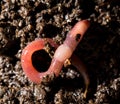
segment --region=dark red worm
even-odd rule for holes
[[[44,49],[46,41],[47,42],[48,42],[54,47],[56,47],[56,45],[53,41],[53,40],[48,38],[42,39],[38,39],[32,42],[26,46],[22,53],[21,57],[21,61],[22,67],[25,73],[30,79],[31,80],[36,83],[40,83],[43,77],[47,75],[48,74],[53,74],[53,73],[57,76],[58,76],[63,66],[64,62],[72,56],[72,64],[76,66],[76,68],[80,71],[84,78],[86,86],[88,86],[89,82],[89,79],[86,70],[85,66],[82,63],[76,56],[72,55],[77,46],[83,37],[83,36],[88,28],[89,26],[89,21],[85,20],[81,20],[83,21],[80,21],[72,28],[70,32],[69,31],[65,40],[56,50],[51,62],[51,64],[47,71],[45,72],[39,72],[33,67],[32,62],[32,58],[31,58],[33,53],[38,50]]]

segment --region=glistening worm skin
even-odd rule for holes
[[[59,73],[58,74],[57,71],[58,73],[59,71],[60,73],[61,68],[61,64],[62,66],[67,58],[68,60],[71,56],[76,47],[82,38],[84,34],[88,28],[89,26],[89,22],[87,20],[83,20],[83,21],[78,22],[71,30],[67,35],[67,36],[63,44],[59,46],[55,52],[54,57],[53,55],[53,59],[51,65],[49,69],[53,69],[55,68],[56,70],[57,72],[56,73],[56,75],[57,77]]]
[[[34,67],[33,68],[32,61],[31,57],[34,52],[38,50],[44,49],[45,43],[45,41],[47,41],[54,47],[56,47],[53,41],[52,40],[47,38],[48,39],[40,39],[36,40],[28,45],[23,51],[22,53],[21,60],[22,67],[25,73],[33,82],[40,83],[44,75],[45,77],[48,74],[56,74],[54,75],[58,76],[62,68],[65,61],[70,58],[76,47],[78,45],[87,29],[88,29],[89,25],[89,22],[87,20],[83,20],[79,22],[78,22],[71,30],[67,35],[67,36],[64,42],[59,46],[55,52],[55,54],[54,55],[50,66],[46,72],[41,72],[43,73],[38,72]],[[86,68],[78,66],[78,59],[77,59],[73,57],[73,59],[74,63],[72,64],[77,65],[75,66],[80,70],[81,70],[82,74],[85,80],[85,83],[88,83],[86,82],[88,78],[86,74],[85,72],[84,74],[84,69]],[[79,65],[83,66],[82,64]],[[81,69],[78,68],[83,68]]]
[[[54,60],[53,65],[51,64],[52,67],[49,68],[54,68],[54,66],[52,66],[57,64],[55,63],[60,63],[56,65],[62,66],[60,65],[62,64],[63,65],[66,59],[68,59],[71,57],[72,62],[73,65],[76,66],[76,67],[81,73],[84,78],[85,83],[86,87],[84,94],[85,99],[86,97],[86,95],[89,83],[90,83],[89,78],[87,73],[86,68],[82,62],[74,55],[73,55],[72,54],[74,51],[76,47],[79,43],[83,37],[83,36],[88,28],[89,28],[89,21],[85,20],[78,22],[71,30],[67,35],[67,36],[63,44],[59,46],[55,52],[53,60]],[[72,55],[72,56],[72,57],[70,56]],[[57,70],[59,70],[58,68]]]
[[[42,50],[43,49],[44,50],[46,42],[47,43],[49,43],[53,46],[51,47],[55,47],[56,49],[57,45],[52,41],[54,40],[47,38],[43,38],[45,39],[37,39],[26,46],[23,51],[21,57],[21,64],[24,71],[27,77],[32,81],[36,83],[40,83],[43,77],[47,75],[45,74],[50,74],[49,71],[51,70],[49,70],[45,72],[41,72],[41,73],[37,71],[34,67],[32,63],[32,56],[35,51]],[[54,73],[54,68],[53,71]]]

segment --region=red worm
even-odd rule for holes
[[[34,67],[32,63],[32,56],[35,51],[41,50],[45,48],[45,44],[49,42],[52,46],[56,48],[57,46],[52,39],[46,38],[42,39],[37,39],[26,46],[23,51],[21,57],[21,64],[24,71],[27,77],[32,81],[36,83],[40,83],[42,79],[42,77],[46,75],[46,74],[50,74],[49,73],[50,70],[49,70],[45,72],[41,72],[41,73],[37,71]]]
[[[45,77],[47,74],[51,74],[53,73],[57,76],[58,76],[61,70],[66,59],[69,59],[74,51],[77,45],[78,45],[87,29],[88,29],[89,25],[89,22],[87,20],[83,20],[79,22],[71,29],[71,30],[67,35],[67,36],[63,44],[60,45],[55,52],[55,53],[51,62],[51,64],[47,71],[45,72],[39,72],[34,68],[32,64],[32,60],[31,57],[34,52],[38,50],[44,49],[44,48],[46,41],[50,43],[54,48],[55,46],[54,42],[50,39],[46,38],[48,39],[40,39],[36,40],[31,43],[26,47],[25,48],[22,53],[21,60],[22,67],[25,73],[33,82],[40,83],[44,75]],[[84,82],[89,81],[85,79],[88,78],[85,71],[84,72],[85,68],[84,66],[83,68],[83,64],[80,63],[80,64],[77,62],[81,62],[79,60],[73,57],[73,62],[74,62],[73,64],[80,70],[81,73],[82,71],[82,74],[85,80],[86,81]],[[79,66],[77,65],[79,64]],[[82,69],[80,69],[78,68],[80,68]]]

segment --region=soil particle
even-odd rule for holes
[[[119,104],[120,102],[120,65],[120,41],[120,1],[118,0],[1,0],[0,3],[0,104],[104,104],[102,103],[111,104]],[[76,69],[75,67],[71,65],[63,68],[61,72],[59,77],[56,78],[54,75],[46,76],[41,84],[35,84],[30,81],[25,75],[21,67],[20,59],[23,48],[30,42],[38,38],[52,38],[57,44],[62,44],[69,30],[74,26],[76,22],[83,19],[87,19],[91,21],[91,26],[78,46],[75,51],[75,53],[84,63],[88,69],[88,71],[90,78],[90,85],[88,91],[87,97],[85,100],[83,97],[83,93],[85,88],[83,79],[80,73]]]

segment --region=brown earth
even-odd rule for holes
[[[1,0],[0,3],[0,104],[120,104],[120,48],[120,0]],[[91,82],[88,91],[87,97],[85,100],[83,97],[84,88],[85,88],[81,74],[78,72],[74,66],[64,67],[61,72],[60,76],[57,78],[53,78],[52,82],[48,84],[44,83],[38,85],[31,82],[25,75],[21,67],[20,59],[22,50],[28,43],[32,41],[36,38],[42,38],[46,37],[53,38],[57,44],[61,44],[64,40],[68,31],[73,27],[76,22],[83,19],[87,19],[91,21],[91,25],[89,29],[86,33],[83,39],[75,50],[75,54],[84,62],[88,70]]]

